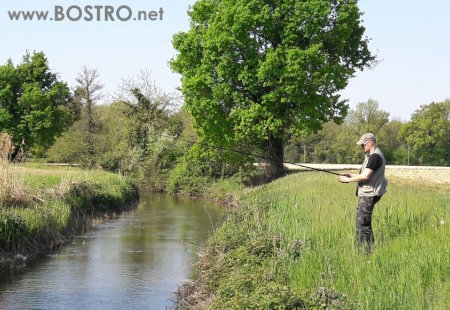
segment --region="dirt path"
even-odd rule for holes
[[[450,167],[419,166],[408,166],[386,165],[386,175],[388,179],[396,179],[416,183],[439,184],[450,185]],[[359,170],[360,165],[348,164],[303,164],[306,166],[314,168],[335,171],[337,172],[345,170]],[[290,170],[308,170],[308,169],[289,164],[284,165]]]
[[[450,167],[431,167],[409,166],[387,166],[386,170],[386,174],[387,178],[396,178],[400,179],[407,180],[414,183],[441,184],[450,186]]]

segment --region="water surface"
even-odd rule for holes
[[[56,253],[38,261],[15,275],[1,275],[0,284],[0,309],[170,309],[175,306],[173,294],[181,280],[189,278],[196,248],[205,241],[217,224],[222,209],[208,202],[174,197],[163,194],[143,192],[138,208],[119,216],[115,221],[101,225],[98,229],[76,238]]]

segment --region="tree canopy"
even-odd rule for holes
[[[361,135],[367,132],[371,132],[375,134],[379,132],[381,128],[389,122],[389,113],[385,111],[380,109],[378,101],[370,99],[366,102],[362,102],[358,103],[355,110],[351,110],[348,116],[349,123],[353,130],[359,135]]]
[[[443,165],[447,166],[450,162],[450,98],[443,102],[433,102],[427,105],[422,106],[412,115],[411,120],[399,131],[399,138],[405,140],[416,152],[416,156],[421,159],[421,163],[428,164]]]
[[[47,59],[42,51],[31,54],[27,52],[23,57],[22,63],[16,66],[10,60],[4,65],[0,66],[0,131],[7,131],[12,137],[14,142],[17,146],[24,138],[27,148],[32,150],[36,154],[43,154],[46,148],[54,142],[55,137],[63,132],[71,122],[71,114],[68,108],[70,96],[69,89],[66,83],[58,80],[56,74],[50,71]]]
[[[284,0],[200,0],[195,3],[189,13],[191,23],[189,31],[176,34],[173,39],[173,45],[179,53],[171,62],[171,67],[182,75],[182,87],[187,111],[192,115],[200,138],[221,145],[252,145],[262,148],[270,158],[274,158],[276,167],[282,169],[283,153],[283,141],[287,133],[299,134],[303,131],[318,130],[325,121],[332,119],[339,123],[345,117],[348,107],[337,93],[347,86],[348,79],[357,71],[369,65],[375,60],[368,48],[368,40],[364,35],[365,28],[361,24],[361,14],[355,1],[346,0],[308,1]]]
[[[93,106],[104,96],[101,92],[104,86],[101,82],[99,72],[95,69],[90,69],[85,66],[82,69],[78,74],[76,80],[78,84],[75,93],[79,96],[75,101],[80,101],[84,109],[83,117],[85,130],[84,137],[84,141],[87,146],[87,150],[90,158],[94,157],[95,151],[94,141],[95,125],[93,111]]]

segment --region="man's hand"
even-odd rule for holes
[[[347,183],[350,182],[351,175],[347,173],[344,173],[340,175],[339,180],[339,181],[343,183]]]

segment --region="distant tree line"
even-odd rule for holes
[[[337,163],[360,163],[361,153],[355,143],[364,132],[371,132],[376,135],[378,142],[384,153],[388,164],[405,165],[439,165],[448,166],[450,162],[450,99],[440,102],[434,102],[422,106],[412,114],[410,121],[402,121],[398,119],[389,120],[389,113],[379,108],[379,104],[376,100],[370,99],[366,102],[359,103],[354,110],[350,110],[348,115],[343,124],[338,125],[332,121],[325,124],[320,131],[302,136],[290,138],[286,146],[286,160],[298,162]]]

